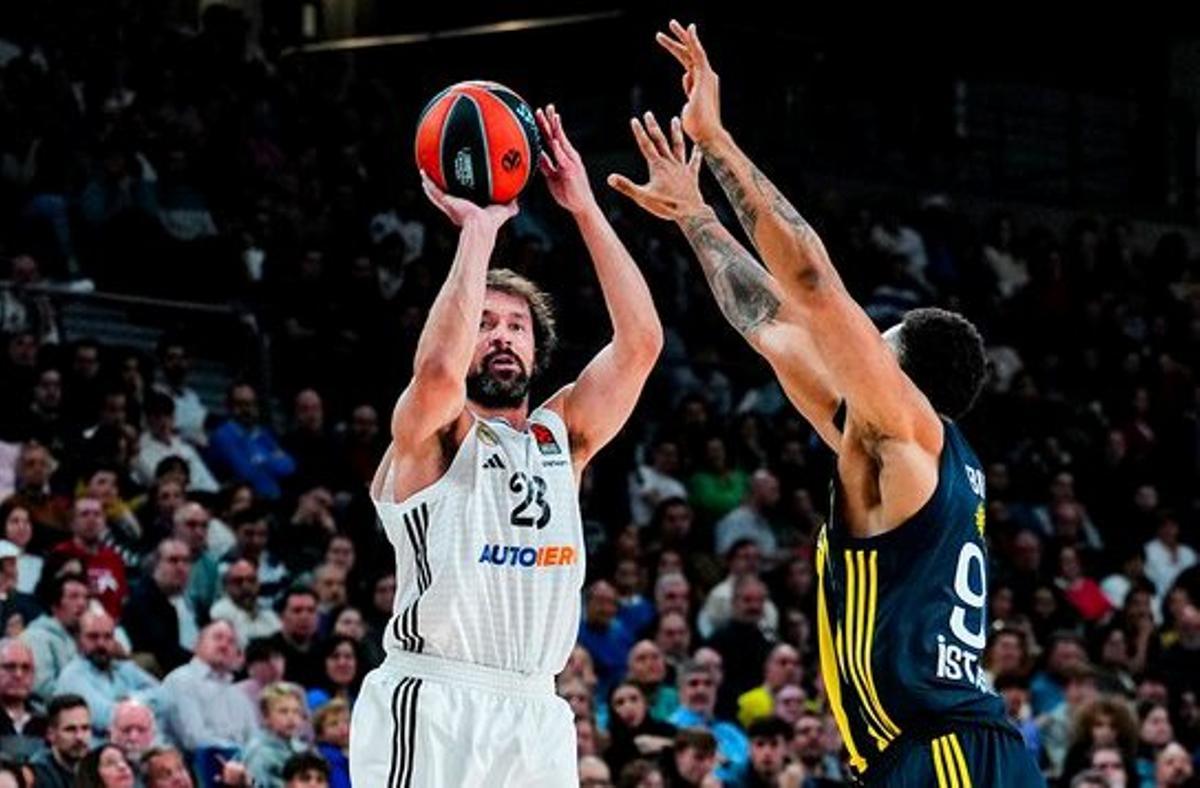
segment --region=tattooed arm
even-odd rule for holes
[[[654,215],[677,223],[694,249],[720,309],[732,326],[770,363],[786,395],[834,451],[838,451],[840,432],[832,423],[840,398],[795,305],[784,297],[776,281],[719,222],[699,191],[698,176],[701,159],[696,148],[689,159],[679,119],[672,119],[669,142],[651,113],[645,114],[645,129],[637,119],[630,121],[634,137],[651,173],[648,184],[638,186],[622,175],[611,175],[607,183]]]
[[[839,279],[818,236],[796,210],[737,146],[722,124],[719,97],[719,78],[709,61],[694,24],[685,28],[672,19],[669,33],[659,33],[656,41],[684,67],[683,86],[688,99],[681,113],[681,127],[701,150],[706,161],[732,204],[748,237],[786,294],[798,296],[819,282],[838,283]]]
[[[841,399],[814,347],[812,338],[793,305],[782,293],[778,283],[717,219],[713,210],[706,208],[681,218],[677,221],[696,255],[720,309],[728,321],[770,364],[785,394],[826,443],[836,452],[839,448],[841,433],[833,421]]]
[[[747,232],[788,301],[798,310],[799,322],[806,327],[834,389],[843,395],[847,403],[847,435],[852,430],[864,449],[882,462],[885,449],[895,445],[904,453],[916,446],[919,463],[903,462],[899,466],[928,470],[928,460],[933,459],[932,477],[936,479],[936,459],[942,443],[942,424],[928,401],[901,369],[897,359],[861,307],[851,298],[815,232],[737,146],[720,121],[719,82],[693,24],[686,28],[672,20],[669,34],[659,33],[656,40],[684,67],[683,86],[688,98],[681,114],[682,128],[695,142],[727,194]],[[923,477],[914,489],[929,480]]]
[[[706,162],[730,201],[748,237],[767,265],[789,295],[797,297],[824,281],[840,284],[840,280],[817,233],[770,181],[739,148],[726,131],[700,144]]]

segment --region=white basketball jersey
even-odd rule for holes
[[[389,469],[376,507],[397,559],[397,589],[393,618],[384,637],[384,649],[420,653],[522,673],[556,674],[564,667],[577,636],[586,556],[566,426],[555,412],[542,408],[530,414],[527,431],[517,431],[500,419],[476,418],[447,471],[437,482],[396,505],[393,472]]]

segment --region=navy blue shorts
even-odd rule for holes
[[[941,735],[895,743],[901,748],[889,758],[871,766],[862,776],[862,785],[893,788],[1038,788],[1047,784],[1017,731],[991,726],[973,726],[963,725]]]

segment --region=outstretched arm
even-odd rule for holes
[[[694,24],[685,28],[673,19],[670,24],[671,35],[659,32],[656,40],[686,68],[683,80],[687,101],[681,114],[683,129],[702,151],[706,162],[730,201],[748,237],[784,290],[790,293],[799,289],[813,268],[832,268],[820,238],[799,213],[740,149],[721,122],[719,103],[719,80],[700,41]]]
[[[461,228],[457,251],[446,279],[434,301],[419,338],[413,366],[413,377],[396,404],[392,418],[392,435],[397,451],[406,452],[427,442],[460,415],[465,405],[465,379],[468,372],[483,308],[487,269],[498,229],[517,212],[516,204],[481,208],[468,201],[444,194],[422,173],[423,186],[430,200]]]
[[[840,399],[830,380],[808,331],[776,281],[716,218],[715,213],[710,209],[681,219],[679,225],[697,256],[719,307],[729,322],[770,364],[785,394],[821,437],[835,452],[839,450],[841,434],[834,421]]]
[[[682,113],[682,127],[700,147],[753,241],[788,299],[796,306],[836,390],[843,394],[848,404],[848,419],[859,426],[868,451],[876,454],[885,440],[913,442],[936,457],[942,438],[941,423],[932,407],[903,371],[864,311],[850,296],[815,231],[739,149],[721,123],[719,108],[719,82],[693,24],[686,28],[672,20],[671,35],[659,33],[656,40],[684,66],[683,86],[688,98]]]
[[[560,118],[552,105],[536,114],[550,153],[543,152],[539,164],[554,199],[573,216],[593,262],[612,325],[613,339],[589,362],[576,381],[551,398],[549,406],[561,413],[571,435],[573,460],[577,473],[617,433],[632,411],[663,344],[663,332],[650,292],[639,269],[595,201],[582,160],[565,133]]]
[[[637,186],[621,175],[613,175],[608,182],[654,215],[677,222],[694,250],[719,307],[730,324],[770,363],[786,395],[831,448],[837,451],[840,434],[832,422],[840,399],[796,309],[775,280],[719,222],[711,208],[704,203],[698,185],[699,156],[696,148],[688,159],[679,119],[672,120],[670,144],[651,113],[647,113],[645,129],[637,120],[631,121],[635,138],[651,172],[649,184]]]

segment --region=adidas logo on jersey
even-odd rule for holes
[[[503,469],[506,467],[499,454],[492,454],[483,464],[483,468],[496,469]]]

